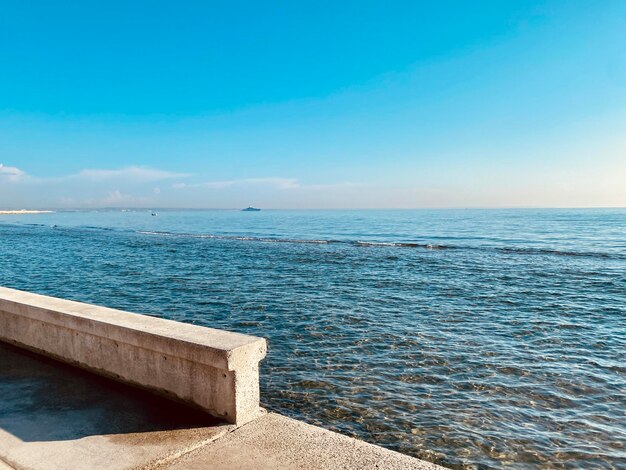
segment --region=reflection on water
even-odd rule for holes
[[[142,213],[63,213],[0,219],[0,284],[164,317],[263,336],[269,339],[270,352],[262,365],[262,397],[266,407],[403,452],[454,467],[498,468],[510,464],[516,468],[574,467],[595,468],[626,467],[626,211],[458,211],[318,212],[160,212],[158,219]]]

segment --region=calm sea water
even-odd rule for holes
[[[157,218],[144,211],[64,212],[34,215],[0,215],[0,285],[141,312],[172,319],[263,336],[269,340],[269,355],[262,365],[262,402],[270,409],[444,465],[463,468],[543,468],[547,467],[626,468],[626,210],[450,210],[442,211],[266,211],[251,213],[235,211],[160,211]]]

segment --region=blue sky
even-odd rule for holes
[[[621,1],[360,2],[332,2],[2,2],[0,24],[0,207],[239,207],[251,204],[270,208],[493,207],[561,207],[626,206],[626,3]]]

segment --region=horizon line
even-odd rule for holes
[[[626,206],[443,206],[441,207],[389,207],[383,208],[369,207],[347,208],[283,208],[277,207],[259,208],[263,211],[383,211],[387,210],[392,211],[415,210],[527,210],[531,209],[538,210],[557,210],[626,209]],[[242,211],[242,207],[206,207],[202,208],[186,207],[139,207],[108,206],[104,207],[85,207],[63,208],[53,207],[39,208],[22,208],[18,209],[6,207],[0,209],[0,211],[44,211],[61,212],[84,211],[120,211],[124,210],[139,211]]]

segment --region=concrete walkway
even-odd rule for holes
[[[239,428],[219,422],[200,412],[0,343],[0,469],[128,469],[301,469],[410,469],[433,470],[441,467],[272,413]]]

